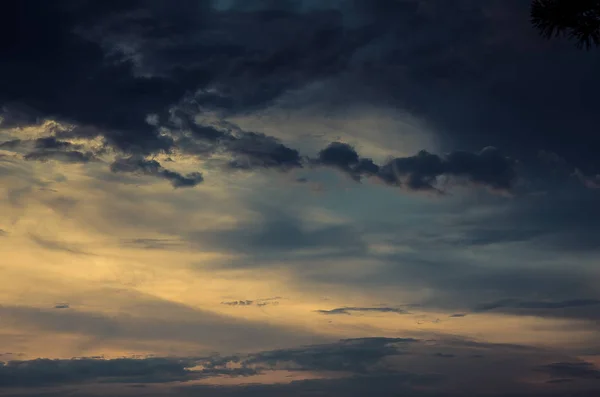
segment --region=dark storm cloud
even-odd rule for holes
[[[9,1],[4,4],[5,15],[12,15],[10,23],[3,25],[7,37],[19,37],[4,42],[5,61],[1,71],[5,77],[0,92],[0,102],[15,106],[22,104],[34,109],[44,117],[52,117],[99,128],[110,144],[123,151],[149,153],[168,150],[174,145],[171,139],[161,135],[145,121],[148,114],[155,114],[166,120],[168,110],[188,94],[197,92],[196,103],[210,106],[219,105],[220,101],[244,109],[267,102],[286,90],[339,70],[345,56],[349,56],[358,45],[367,41],[364,35],[343,29],[340,11],[325,11],[306,14],[287,11],[273,14],[267,11],[241,12],[234,10],[216,12],[209,1],[184,1],[174,10],[164,1],[139,2],[130,1],[117,5],[99,5],[95,2],[79,2],[63,1],[40,4],[24,1]],[[133,58],[119,50],[125,45],[134,48]]]
[[[69,14],[64,8],[70,2],[64,1],[40,4],[29,1],[7,1],[3,6],[5,13],[12,16],[8,24],[3,24],[3,36],[14,38],[4,41],[3,53],[9,61],[2,64],[1,71],[5,78],[0,90],[0,102],[15,106],[23,104],[35,109],[42,117],[55,118],[84,125],[92,125],[103,130],[108,141],[120,149],[127,150],[151,151],[168,149],[171,143],[145,123],[145,116],[149,113],[160,113],[167,104],[177,100],[184,92],[183,88],[162,78],[154,77],[134,78],[131,63],[108,58],[100,46],[72,32],[78,23],[76,15]]]
[[[352,315],[352,313],[387,313],[408,314],[409,312],[405,310],[397,308],[389,307],[342,307],[329,310],[318,310],[315,312],[325,315]]]
[[[370,159],[361,157],[353,147],[346,143],[334,142],[319,152],[318,157],[314,163],[339,169],[358,181],[364,176],[376,176],[387,184],[402,186],[414,190],[426,190],[435,189],[442,190],[438,178],[444,176],[463,178],[472,183],[481,185],[500,190],[508,190],[512,187],[517,175],[514,166],[514,162],[501,154],[497,149],[490,147],[485,148],[477,153],[461,151],[455,151],[443,156],[421,151],[414,156],[395,158],[380,166],[376,164]]]
[[[600,80],[594,72],[600,63],[598,52],[583,52],[573,49],[571,44],[559,41],[543,42],[530,24],[528,16],[528,1],[517,0],[461,1],[449,3],[442,0],[416,1],[401,2],[373,2],[371,7],[360,1],[362,7],[352,14],[363,24],[377,23],[386,34],[357,53],[348,78],[340,80],[334,101],[364,98],[375,103],[392,103],[424,119],[439,132],[445,147],[451,149],[458,147],[473,150],[489,145],[499,147],[519,157],[529,157],[541,149],[551,150],[563,156],[571,163],[585,169],[584,174],[597,173],[599,164],[593,150],[599,142],[595,129],[595,109],[598,103],[595,94],[600,86]],[[403,3],[402,10],[396,10],[390,3]]]
[[[365,158],[361,158],[353,147],[347,144],[338,142],[333,142],[319,152],[316,163],[321,165],[334,167],[349,175],[356,180],[360,180],[361,176],[366,175],[368,176],[375,175],[379,172],[380,167],[373,163],[371,159]]]
[[[233,168],[243,169],[266,168],[277,168],[283,170],[300,167],[302,161],[299,152],[284,145],[274,138],[259,133],[247,132],[239,137],[227,140],[224,144],[225,148],[236,157],[229,165]]]
[[[472,183],[483,185],[494,189],[507,190],[511,188],[516,177],[516,173],[510,160],[500,154],[496,148],[487,147],[478,153],[474,153],[458,151],[452,152],[443,157],[423,151],[412,157],[397,158],[384,165],[380,174],[383,180],[390,184],[405,183],[410,189],[421,190],[427,190],[436,188],[437,178],[444,176],[461,177]]]
[[[235,169],[271,168],[286,169],[299,167],[304,162],[298,152],[269,137],[250,132],[235,138],[209,126],[196,125],[189,115],[172,124],[172,117],[180,107],[201,114],[206,107],[227,113],[246,112],[269,104],[283,93],[325,78],[342,88],[340,100],[392,101],[433,123],[446,141],[456,141],[474,151],[458,151],[443,158],[427,153],[378,165],[335,142],[323,150],[316,161],[342,170],[355,179],[376,174],[392,185],[403,179],[406,188],[431,189],[439,176],[455,176],[496,189],[509,189],[516,175],[502,156],[473,152],[489,144],[503,147],[509,153],[532,150],[535,144],[551,150],[589,146],[587,128],[580,128],[566,146],[557,131],[557,122],[544,122],[560,112],[534,117],[520,114],[492,89],[507,94],[509,85],[518,100],[539,89],[541,74],[550,81],[560,62],[546,62],[555,59],[580,56],[560,48],[545,48],[532,31],[524,28],[519,1],[476,3],[464,0],[451,7],[439,0],[317,3],[311,1],[257,5],[237,4],[226,9],[213,8],[210,1],[182,2],[175,11],[162,0],[147,2],[130,1],[117,5],[64,1],[27,8],[24,2],[7,2],[18,26],[32,26],[22,34],[22,41],[6,43],[9,62],[2,65],[4,75],[12,76],[2,83],[0,101],[12,106],[11,115],[26,107],[39,116],[75,122],[79,127],[59,134],[65,138],[103,136],[107,144],[120,152],[148,154],[176,150],[196,156],[226,151],[234,157],[228,166]],[[537,94],[527,108],[539,113],[552,95]],[[514,126],[499,131],[500,126],[518,119],[527,119],[541,128]],[[584,178],[589,178],[589,161],[567,155],[569,161],[581,167]],[[566,81],[576,79],[583,73],[561,74],[559,89],[570,89]],[[167,171],[165,177],[177,185],[196,184]],[[85,161],[84,155],[55,155],[69,161]],[[34,74],[33,65],[44,65],[45,74]],[[554,132],[539,140],[543,125]],[[155,125],[167,127],[171,134],[160,134]],[[564,108],[573,113],[573,101],[567,101]],[[149,114],[156,116],[156,124],[146,123]],[[514,21],[520,21],[519,29],[508,28]],[[525,66],[511,68],[517,58]],[[32,159],[56,156],[32,154]],[[180,129],[191,131],[191,136],[182,136]],[[540,63],[545,73],[533,72]],[[578,68],[574,59],[570,69]],[[577,118],[579,124],[589,116]]]
[[[155,160],[148,160],[142,157],[134,156],[124,158],[117,158],[110,166],[111,171],[116,173],[121,172],[137,173],[141,174],[154,176],[168,180],[174,188],[188,187],[192,187],[197,185],[203,181],[203,177],[201,173],[195,172],[185,175],[163,168],[159,162]]]

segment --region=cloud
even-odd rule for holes
[[[235,157],[233,161],[229,164],[231,168],[242,169],[269,168],[276,168],[284,170],[301,167],[301,159],[298,151],[287,147],[272,137],[257,133],[247,132],[239,137],[226,141],[225,146]]]
[[[147,160],[143,158],[134,156],[126,158],[117,158],[110,166],[111,171],[116,173],[123,172],[136,173],[153,176],[168,180],[174,188],[191,187],[195,186],[204,181],[202,174],[198,172],[195,172],[185,175],[163,168],[159,162],[155,160]]]
[[[390,185],[403,186],[412,190],[443,190],[444,183],[440,183],[439,178],[445,176],[463,178],[472,183],[490,187],[499,190],[508,190],[512,187],[516,177],[516,172],[511,160],[501,155],[497,149],[490,147],[485,148],[477,153],[458,151],[452,152],[444,157],[422,151],[413,156],[393,158],[381,166],[377,165],[371,159],[361,158],[353,147],[345,143],[333,142],[324,149],[320,151],[314,163],[337,168],[359,182],[362,176],[375,176]]]
[[[357,86],[370,80],[363,72],[367,65],[391,64],[392,68],[408,66],[393,55],[394,51],[416,51],[412,42],[393,51],[388,42],[397,40],[386,33],[392,22],[379,8],[357,2],[309,8],[292,6],[273,12],[261,8],[248,10],[240,5],[220,8],[208,1],[185,4],[179,12],[165,12],[160,0],[149,5],[133,2],[118,6],[50,4],[29,11],[11,0],[6,7],[11,8],[19,26],[32,26],[32,31],[23,32],[23,43],[11,45],[11,61],[3,66],[2,74],[12,76],[0,99],[9,113],[20,114],[22,106],[37,115],[30,120],[54,119],[72,126],[36,141],[43,149],[29,153],[26,158],[43,161],[51,159],[76,163],[92,162],[95,153],[72,150],[70,139],[102,139],[105,151],[108,147],[119,155],[112,169],[123,169],[123,161],[143,173],[149,173],[169,181],[175,187],[192,187],[203,181],[200,173],[183,175],[154,164],[154,155],[176,153],[205,158],[223,154],[230,157],[225,168],[240,170],[270,169],[289,170],[311,163],[340,169],[354,179],[375,176],[391,185],[401,185],[414,190],[442,189],[439,177],[459,178],[498,190],[510,189],[515,178],[512,162],[490,147],[480,152],[455,151],[443,157],[423,151],[414,156],[395,158],[382,165],[375,164],[372,159],[362,157],[348,144],[333,142],[320,151],[317,158],[309,161],[296,150],[271,137],[258,132],[242,131],[221,119],[221,125],[207,124],[199,120],[212,109],[221,114],[247,112],[267,105],[283,94],[335,76],[351,75],[359,78]],[[412,26],[414,17],[429,22],[439,10],[450,11],[437,1],[434,8],[426,10],[409,0],[402,6],[388,6]],[[19,68],[19,60],[35,52],[33,62],[53,72],[43,78],[27,67]],[[462,18],[471,19],[482,16],[470,10]],[[382,51],[383,59],[373,58],[375,47]],[[60,21],[60,27],[47,23],[46,18]],[[256,31],[257,22],[267,34]],[[34,39],[44,35],[43,45]],[[395,22],[393,32],[402,31]],[[381,78],[391,77],[387,70]],[[18,141],[6,142],[7,148]]]
[[[61,384],[74,385],[93,382],[104,383],[138,383],[149,384],[187,381],[204,377],[221,375],[240,376],[252,375],[257,372],[250,369],[220,368],[197,370],[193,369],[202,361],[200,359],[151,357],[142,359],[129,358],[109,359],[78,358],[74,359],[40,359],[25,361],[10,361],[6,363],[0,363],[0,387],[23,387],[34,388]]]
[[[406,310],[390,307],[342,307],[329,310],[318,310],[315,312],[325,315],[352,315],[352,313],[386,313],[409,314]]]
[[[341,371],[361,374],[376,373],[384,369],[376,366],[384,357],[406,354],[405,349],[420,340],[409,338],[382,338],[362,338],[342,340],[337,343],[313,346],[295,349],[286,349],[270,351],[251,355],[243,361],[248,365],[268,365],[272,368],[302,370]]]
[[[565,378],[588,379],[600,379],[600,371],[592,364],[588,362],[557,362],[541,366],[537,370],[541,372],[545,372],[553,378]]]
[[[27,154],[24,156],[25,160],[32,160],[44,162],[50,160],[55,160],[67,163],[87,163],[91,161],[95,160],[95,156],[90,152],[83,153],[76,151],[36,151]]]
[[[523,301],[508,299],[481,305],[476,308],[475,311],[481,312],[504,308],[513,309],[546,309],[550,310],[559,309],[564,309],[580,307],[600,305],[600,300],[594,299],[575,299],[563,301]]]
[[[257,320],[249,320],[239,319],[209,311],[191,308],[184,305],[137,293],[115,290],[109,290],[105,293],[115,294],[119,291],[118,297],[133,305],[135,315],[129,315],[124,312],[124,303],[120,305],[121,310],[114,315],[75,309],[65,310],[46,309],[24,306],[0,306],[0,315],[7,326],[32,330],[32,332],[48,334],[59,333],[83,337],[91,341],[102,341],[102,347],[119,346],[123,343],[135,343],[154,351],[163,349],[162,342],[185,344],[188,350],[191,346],[198,350],[206,349],[206,345],[223,352],[234,351],[246,351],[272,347],[277,347],[317,340],[326,341],[326,337],[321,336],[299,327],[263,323]],[[140,308],[147,308],[150,310],[143,315]],[[169,316],[168,322],[162,317],[166,312]]]
[[[30,238],[34,243],[43,248],[48,250],[62,252],[79,255],[93,255],[77,247],[70,244],[59,241],[53,240],[48,239],[37,235],[30,234]]]
[[[104,395],[119,395],[118,391],[131,385],[143,386],[143,395],[164,394],[165,390],[176,391],[179,395],[236,396],[305,395],[316,390],[325,395],[362,395],[369,390],[384,396],[398,395],[419,396],[435,395],[453,397],[468,390],[488,390],[492,384],[502,396],[542,395],[521,379],[536,373],[547,373],[552,379],[597,379],[597,372],[588,362],[560,361],[561,355],[535,348],[520,349],[516,346],[452,339],[420,340],[409,338],[372,337],[340,340],[332,343],[243,354],[176,358],[158,357],[110,359],[88,358],[75,358],[67,360],[50,360],[44,359],[9,362],[0,367],[0,377],[5,387],[22,387],[21,392],[25,394],[45,390],[62,390],[42,387],[56,386],[77,387],[75,394],[90,392],[89,387]],[[255,376],[275,376],[279,373],[287,374],[290,380],[279,384],[257,384]],[[221,385],[220,380],[236,381],[237,386]],[[478,360],[472,361],[474,352],[486,352]],[[198,384],[197,380],[207,381],[208,385]],[[422,371],[423,365],[432,371]],[[102,390],[103,385],[112,387]]]
[[[321,165],[334,167],[346,173],[359,182],[362,175],[368,176],[375,175],[379,172],[380,168],[370,159],[360,157],[353,147],[348,144],[337,142],[333,142],[319,152],[318,157],[315,163]]]
[[[239,307],[253,306],[262,307],[270,305],[279,305],[279,301],[282,297],[274,297],[272,298],[268,298],[252,300],[241,300],[225,301],[221,302],[222,305],[231,306],[241,306]]]
[[[180,240],[174,239],[148,238],[137,238],[133,239],[125,239],[121,241],[121,244],[127,247],[132,247],[146,250],[147,249],[157,249],[161,250],[178,248],[183,246],[183,244]]]
[[[324,224],[308,225],[306,221],[300,217],[272,207],[257,208],[257,214],[259,218],[250,222],[240,222],[234,227],[221,230],[191,232],[186,238],[191,243],[203,247],[220,248],[245,255],[242,261],[229,264],[234,267],[247,267],[268,265],[271,260],[280,260],[282,254],[301,257],[320,256],[331,256],[344,257],[352,253],[363,253],[366,249],[366,245],[361,236],[360,231],[351,225],[339,224]]]
[[[516,173],[510,160],[501,155],[497,149],[488,147],[477,153],[461,152],[457,151],[450,153],[445,158],[423,151],[419,152],[416,156],[393,159],[382,167],[381,176],[386,182],[392,184],[405,183],[410,189],[419,190],[428,190],[435,189],[438,184],[438,178],[445,176],[464,178],[471,183],[478,184],[499,190],[507,190],[511,188],[516,177]]]
[[[53,136],[49,136],[30,140],[26,140],[16,139],[7,141],[0,143],[0,149],[11,150],[21,150],[27,152],[22,156],[26,160],[45,162],[49,160],[54,160],[69,163],[87,163],[91,161],[98,161],[96,155],[91,151],[84,152],[79,150],[83,149],[83,145],[76,144],[66,141],[57,139]]]

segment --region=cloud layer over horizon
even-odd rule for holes
[[[528,23],[529,0],[280,0],[190,0],[56,1],[12,0],[2,3],[0,82],[0,363],[0,395],[21,396],[56,395],[155,396],[170,394],[218,396],[393,395],[456,397],[469,393],[504,396],[592,396],[600,390],[600,269],[600,166],[597,124],[600,54],[576,50],[570,42],[542,40]]]

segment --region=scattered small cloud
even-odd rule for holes
[[[221,302],[222,305],[233,306],[253,306],[262,307],[270,305],[275,306],[279,305],[279,301],[283,298],[279,297],[271,297],[273,298],[268,298],[252,300],[239,300],[225,301]]]

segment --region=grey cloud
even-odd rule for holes
[[[475,310],[480,312],[498,309],[546,309],[550,310],[559,309],[564,309],[580,307],[600,305],[600,300],[594,299],[576,299],[561,301],[523,301],[507,299],[478,306]]]
[[[224,145],[236,158],[229,164],[233,168],[244,169],[267,168],[276,168],[284,170],[301,167],[302,161],[299,152],[284,145],[274,138],[259,133],[247,132],[239,136],[225,141]]]
[[[538,371],[547,373],[549,375],[554,378],[566,378],[589,379],[600,379],[600,371],[592,364],[588,362],[557,362],[538,367]]]
[[[84,357],[68,359],[38,359],[26,361],[13,360],[6,363],[0,363],[0,387],[11,388],[23,387],[34,388],[61,385],[80,385],[86,383],[139,383],[146,386],[158,383],[183,382],[207,377],[222,376],[245,376],[254,375],[258,372],[250,368],[222,368],[211,367],[202,369],[194,368],[206,361],[201,358],[176,358],[158,357],[105,359]]]
[[[452,244],[483,245],[526,242],[532,246],[564,253],[583,252],[593,252],[598,251],[600,226],[594,221],[600,214],[596,204],[599,198],[598,191],[582,188],[575,180],[566,180],[555,181],[555,186],[549,186],[547,182],[539,182],[538,176],[538,182],[530,187],[530,192],[537,192],[541,194],[523,194],[508,205],[501,206],[480,215],[456,220],[455,227],[461,231],[460,235],[450,241]]]
[[[418,343],[420,340],[409,338],[382,338],[369,338],[347,339],[333,344],[309,346],[303,348],[278,350],[253,354],[243,361],[246,365],[268,365],[273,368],[290,368],[298,370],[347,371],[355,373],[375,373],[383,368],[375,366],[385,357],[406,354],[406,350],[411,344]]]
[[[315,312],[325,315],[352,315],[352,313],[387,313],[408,314],[409,312],[405,310],[397,308],[389,307],[342,307],[329,310],[318,310]]]
[[[12,361],[0,364],[0,387],[36,387],[60,384],[74,384],[92,381],[109,382],[167,382],[190,379],[191,372],[187,369],[195,365],[192,360],[160,358],[148,358],[143,360],[129,359],[99,360],[93,359],[80,359],[62,360],[40,359],[29,361]]]
[[[391,184],[404,183],[411,189],[420,190],[436,189],[438,184],[437,179],[442,176],[462,177],[473,183],[487,186],[494,189],[507,190],[511,188],[516,177],[516,173],[510,160],[502,156],[496,148],[487,147],[478,153],[474,153],[458,151],[452,152],[443,157],[423,151],[412,157],[398,158],[392,160],[383,166],[381,171],[382,179]]]
[[[190,233],[186,238],[192,243],[208,247],[222,247],[228,250],[243,253],[246,257],[241,262],[231,263],[231,266],[240,266],[244,267],[268,265],[273,260],[279,261],[283,252],[292,256],[305,257],[325,255],[342,257],[354,253],[366,253],[366,245],[357,229],[350,225],[327,225],[309,229],[303,224],[302,220],[296,217],[272,208],[261,208],[260,213],[262,219],[251,223],[238,225],[233,229],[206,232],[204,231]]]
[[[368,176],[375,175],[379,172],[379,168],[371,159],[365,158],[361,158],[353,147],[347,144],[338,142],[333,142],[319,152],[318,157],[315,163],[327,166],[335,167],[351,176],[354,179],[359,181],[362,175]]]
[[[0,148],[7,149],[13,149],[17,148],[21,146],[23,141],[19,139],[14,139],[16,140],[11,140],[0,143]]]
[[[534,316],[546,318],[551,318],[570,319],[587,321],[589,325],[592,329],[597,329],[597,323],[600,318],[600,300],[579,298],[561,301],[554,301],[550,300],[542,301],[527,301],[515,299],[505,299],[494,302],[479,305],[474,308],[474,312],[491,312],[508,313],[514,315]]]
[[[71,148],[77,148],[81,145],[75,145],[69,142],[65,141],[58,140],[54,137],[50,136],[51,137],[46,137],[35,139],[35,145],[36,149],[46,149],[65,150]]]
[[[362,176],[376,176],[387,184],[407,187],[414,190],[444,190],[437,178],[444,176],[463,178],[472,183],[490,187],[499,190],[509,190],[513,185],[517,175],[512,161],[501,154],[496,148],[488,147],[477,153],[462,151],[455,151],[444,156],[440,156],[423,151],[413,156],[394,158],[380,167],[370,159],[361,157],[353,147],[344,143],[334,142],[319,152],[316,164],[335,167],[346,173],[356,180],[360,180]]]
[[[203,177],[201,173],[195,172],[185,175],[163,168],[159,162],[155,160],[148,160],[141,157],[132,156],[127,158],[120,158],[114,161],[110,166],[111,171],[116,173],[121,172],[137,173],[154,176],[168,180],[174,188],[188,187],[192,187],[197,185],[203,181]]]
[[[2,142],[0,148],[11,150],[23,150],[27,152],[24,156],[24,160],[31,160],[43,162],[53,160],[69,163],[87,163],[91,161],[97,161],[96,155],[92,151],[81,152],[82,145],[77,145],[70,142],[56,139],[53,135],[32,140],[22,140],[18,139]]]
[[[483,390],[489,394],[491,384],[497,384],[497,396],[531,397],[546,396],[530,388],[520,380],[529,372],[547,373],[553,379],[597,379],[596,370],[588,363],[564,360],[562,355],[537,349],[519,349],[515,346],[456,339],[418,340],[410,338],[389,338],[376,337],[343,340],[333,343],[259,352],[241,355],[179,358],[148,358],[108,360],[85,358],[66,360],[34,360],[9,363],[10,369],[2,368],[10,385],[29,387],[26,392],[38,391],[33,386],[53,384],[79,387],[72,395],[85,395],[91,391],[83,386],[83,381],[96,390],[102,383],[111,382],[112,389],[102,390],[103,395],[119,395],[118,383],[143,386],[142,395],[164,395],[165,389],[154,389],[152,383],[161,383],[218,377],[245,377],[284,369],[291,372],[316,372],[325,375],[324,379],[303,380],[282,384],[244,384],[240,386],[224,386],[173,384],[171,390],[179,395],[234,396],[304,396],[314,394],[359,396],[369,392],[384,396],[396,395],[454,397]],[[425,363],[436,369],[432,372],[406,371],[406,365],[416,368]],[[485,351],[485,355],[475,362],[470,359],[472,353]],[[341,377],[327,376],[337,372]],[[485,382],[477,382],[483,377]],[[552,395],[563,397],[560,393]]]
[[[305,276],[307,281],[317,285],[335,284],[360,288],[377,288],[385,286],[418,290],[423,287],[433,291],[430,297],[420,303],[422,307],[454,313],[459,312],[469,312],[482,302],[496,302],[511,297],[522,302],[533,302],[545,300],[574,306],[559,310],[537,309],[509,309],[512,314],[525,314],[534,311],[542,317],[566,316],[570,318],[595,319],[600,312],[593,304],[597,295],[596,279],[591,271],[584,266],[578,267],[576,273],[560,267],[547,265],[542,271],[530,262],[534,258],[524,258],[520,252],[517,258],[502,258],[499,263],[492,259],[481,261],[480,257],[487,258],[494,255],[489,252],[482,251],[475,257],[465,257],[454,249],[444,249],[440,252],[427,254],[425,250],[427,245],[414,244],[419,253],[405,253],[380,256],[379,261],[387,266],[376,273],[355,275],[349,272],[325,273],[314,272]],[[590,300],[572,300],[573,296],[583,296]],[[478,251],[472,250],[473,256]],[[511,261],[510,266],[505,260]]]
[[[67,163],[87,163],[96,159],[93,153],[89,152],[69,151],[35,151],[28,153],[24,156],[25,160],[34,160],[44,162],[50,160],[55,160]]]

